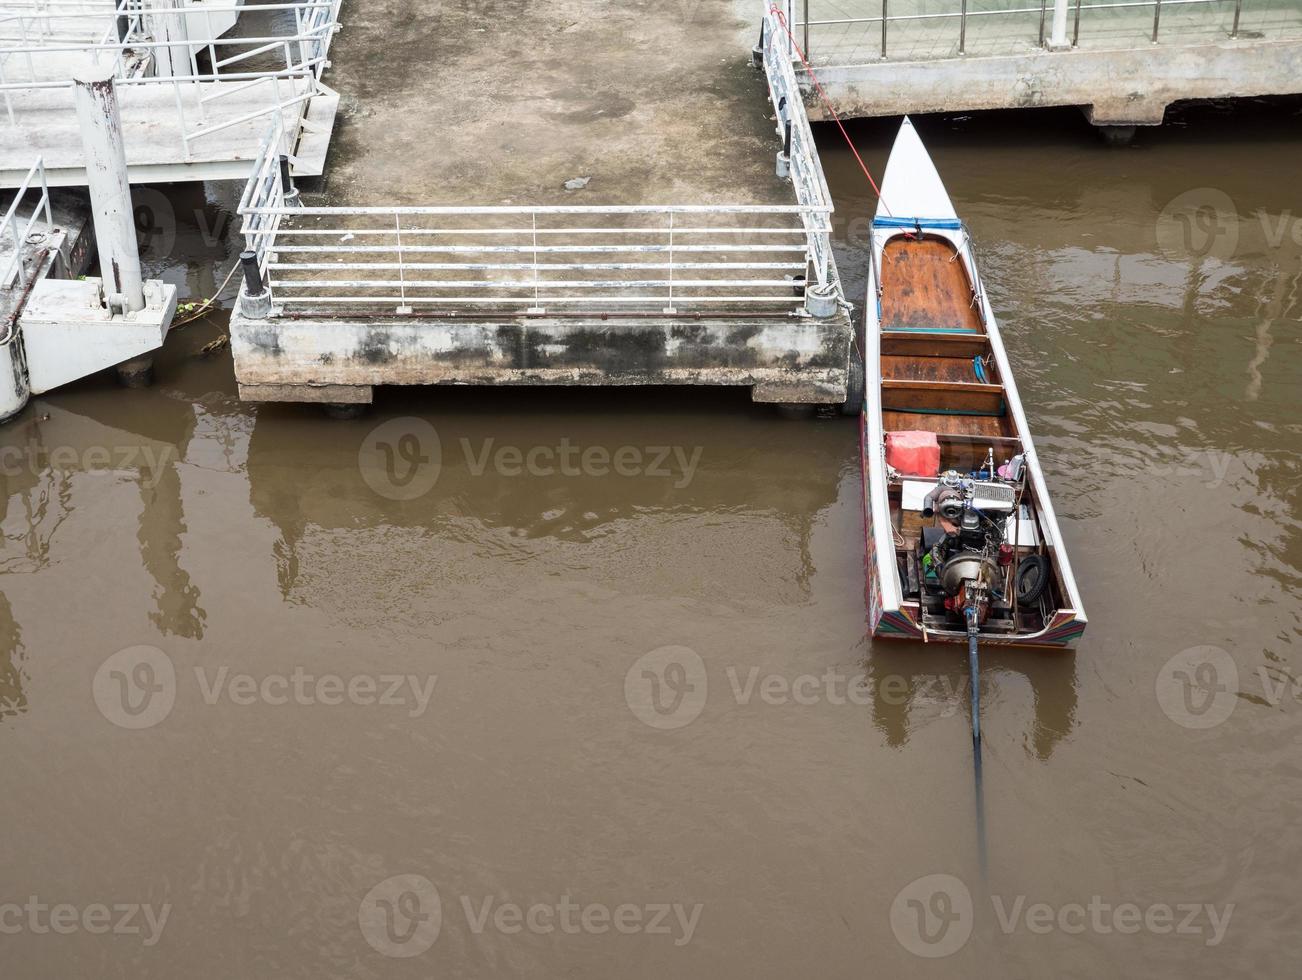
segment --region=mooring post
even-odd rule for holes
[[[106,298],[110,309],[120,308],[124,312],[140,311],[145,305],[142,277],[118,101],[116,97],[113,65],[97,65],[87,60],[73,75],[76,105],[91,203],[96,243]]]
[[[1054,0],[1054,7],[1051,33],[1048,47],[1052,50],[1066,50],[1069,46],[1067,39],[1068,0]]]
[[[291,163],[289,155],[281,154],[279,158],[279,170],[283,202],[286,207],[297,207],[301,206],[300,194],[294,183],[291,172]]]
[[[159,77],[185,76],[190,74],[190,63],[188,45],[188,35],[185,14],[179,11],[177,0],[143,0],[145,28],[155,43],[163,46],[153,48],[155,75]]]
[[[270,315],[272,307],[270,291],[266,287],[262,274],[257,253],[251,250],[241,252],[240,259],[244,281],[244,294],[241,301],[243,315],[254,318],[264,318]]]

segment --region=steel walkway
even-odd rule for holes
[[[142,7],[139,0],[109,2],[32,0],[28,3],[0,3],[0,187],[17,187],[34,158],[44,158],[47,181],[53,186],[84,185],[85,173],[71,79],[76,66],[90,60],[114,65],[131,182],[136,183],[245,178],[260,151],[270,122],[278,118],[296,175],[322,173],[339,99],[320,79],[338,23],[340,0],[311,0],[244,7],[239,0],[165,0]],[[223,37],[246,8],[255,19],[255,30]]]

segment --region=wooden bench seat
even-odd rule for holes
[[[1006,412],[1005,393],[1002,385],[992,384],[927,381],[908,379],[884,379],[882,383],[882,408],[886,410],[935,415],[968,415],[1001,416]]]

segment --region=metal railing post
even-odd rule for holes
[[[1048,45],[1051,50],[1061,50],[1068,47],[1066,35],[1067,29],[1067,10],[1068,0],[1054,0],[1054,6],[1052,23]],[[1043,32],[1044,5],[1042,3],[1042,14],[1041,29]]]
[[[16,120],[10,91],[6,88],[3,93],[8,120],[11,125],[16,125]],[[4,72],[3,62],[3,58],[0,58],[0,85],[7,85],[7,79]]]
[[[1161,9],[1161,0],[1155,0],[1154,7],[1154,16],[1151,42],[1156,44],[1158,39]]]
[[[674,284],[674,212],[670,211],[668,215],[668,243],[669,249],[668,303],[663,312],[670,314],[676,313],[673,294]]]
[[[43,157],[38,157],[35,167],[39,172],[41,181],[43,208],[47,227],[53,228],[54,226],[50,201],[49,190],[44,166]]]
[[[962,0],[960,8],[960,28],[959,51],[960,55],[965,54],[966,30],[967,4],[967,0]]]
[[[1078,46],[1079,40],[1081,16],[1081,0],[1076,0],[1074,25],[1073,34],[1072,47]]]
[[[1039,29],[1038,40],[1038,47],[1045,47],[1045,32],[1046,22],[1047,0],[1041,0],[1040,9]]]
[[[1237,38],[1239,30],[1242,0],[1236,0],[1232,29],[1231,34],[1231,38]]]
[[[540,300],[539,268],[538,253],[537,224],[537,212],[533,210],[531,214],[532,236],[532,258],[535,301],[533,309],[526,311],[532,313],[544,313]]]
[[[803,42],[804,54],[806,61],[811,60],[810,47],[810,19],[809,0],[803,0]]]
[[[881,57],[884,61],[887,57],[887,34],[888,12],[888,0],[882,0],[881,29]]]
[[[405,292],[405,263],[403,251],[400,222],[402,213],[394,211],[400,290],[400,305],[396,312],[400,314],[409,314],[414,312],[407,302]]]

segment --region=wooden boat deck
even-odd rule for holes
[[[881,358],[883,430],[924,430],[942,434],[1000,437],[1014,435],[1006,407],[1004,390],[992,366],[982,382],[974,368],[974,358],[982,356],[989,365],[989,345],[964,265],[950,241],[924,236],[920,238],[899,236],[887,242],[882,256],[882,333]]]
[[[933,331],[947,330],[984,334],[979,313],[972,301],[972,287],[954,248],[947,240],[925,237],[919,238],[896,237],[886,243],[881,260],[882,304],[881,324],[883,330]]]

